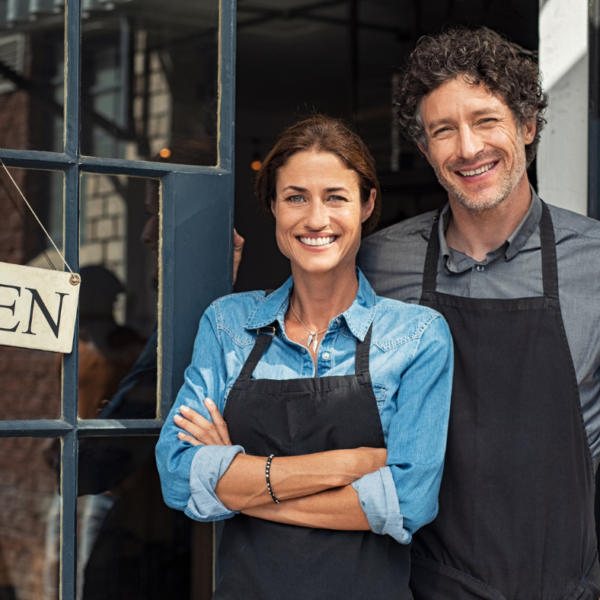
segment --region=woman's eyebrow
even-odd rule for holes
[[[281,191],[284,192],[289,189],[294,190],[300,192],[306,192],[307,190],[307,189],[302,187],[290,185],[291,186],[287,186]]]
[[[308,189],[298,186],[288,185],[281,191],[284,192],[287,190],[292,190],[300,192],[306,192],[307,190]],[[325,188],[325,191],[329,193],[340,191],[344,191],[348,192],[347,188],[346,188],[342,186],[337,186],[339,187],[335,187]]]

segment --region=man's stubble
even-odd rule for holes
[[[513,167],[510,171],[505,171],[497,189],[497,193],[491,198],[486,201],[477,201],[467,196],[449,180],[445,177],[442,169],[436,164],[432,165],[440,184],[445,188],[449,195],[456,199],[458,203],[468,210],[478,212],[490,210],[496,207],[509,197],[520,181],[527,170],[525,147],[522,141],[521,133],[519,131],[517,141],[517,146],[519,149],[515,156]],[[504,153],[497,151],[491,152],[484,152],[478,157],[478,161],[482,159],[497,160],[501,161],[505,159]],[[467,166],[464,161],[457,162],[449,165],[448,168],[453,171],[459,170],[463,166]]]

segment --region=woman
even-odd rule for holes
[[[156,448],[166,503],[201,521],[225,520],[218,548],[218,576],[213,599],[238,600],[412,598],[408,585],[410,560],[408,544],[414,531],[435,517],[445,448],[452,375],[452,344],[446,322],[431,309],[377,297],[355,264],[362,233],[373,229],[380,211],[380,193],[373,160],[361,139],[339,120],[316,115],[287,129],[264,161],[257,178],[256,192],[262,207],[275,217],[277,242],[282,253],[291,260],[292,277],[277,291],[235,294],[215,301],[203,316],[185,381]]]

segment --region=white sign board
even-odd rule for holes
[[[71,273],[54,271],[0,262],[0,345],[11,346],[65,353],[70,353],[72,349],[80,286],[71,284]]]

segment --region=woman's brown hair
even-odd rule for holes
[[[285,129],[272,149],[263,161],[255,182],[255,192],[262,212],[272,219],[271,202],[276,199],[276,187],[278,171],[294,154],[304,151],[326,152],[334,154],[350,169],[356,172],[358,176],[361,199],[365,203],[369,200],[371,189],[375,188],[377,193],[372,214],[362,225],[363,236],[371,232],[377,224],[381,211],[381,193],[376,173],[375,162],[364,141],[342,120],[324,115],[314,115]]]

